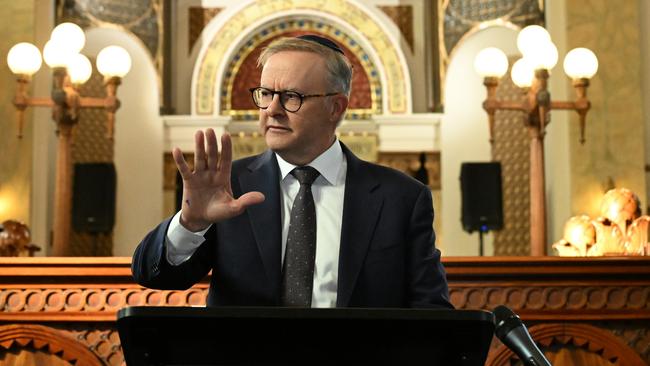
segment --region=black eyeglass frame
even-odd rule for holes
[[[341,93],[337,92],[333,92],[324,94],[302,94],[295,91],[289,90],[282,90],[278,91],[270,89],[263,87],[255,87],[249,89],[252,98],[255,105],[259,108],[264,110],[268,108],[270,104],[265,107],[260,106],[256,101],[255,96],[256,91],[261,90],[267,91],[272,94],[271,103],[277,93],[280,97],[280,104],[285,111],[292,113],[299,111],[302,106],[305,99],[319,97],[326,97],[336,95]],[[295,110],[291,110],[286,107],[282,97],[282,93],[290,93],[295,95],[299,97],[300,101],[299,106]]]

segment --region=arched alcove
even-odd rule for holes
[[[245,46],[264,25],[275,23],[280,19],[294,19],[301,16],[310,19],[318,19],[323,23],[347,33],[354,42],[353,46],[362,50],[377,67],[377,76],[381,83],[382,114],[392,114],[411,113],[412,107],[410,77],[408,67],[398,41],[393,38],[380,22],[376,20],[374,14],[355,2],[340,0],[333,0],[328,2],[306,1],[298,3],[268,2],[254,4],[248,3],[228,14],[218,14],[204,30],[202,38],[208,40],[203,46],[197,59],[192,80],[192,115],[216,115],[222,110],[222,87],[224,80],[228,78],[230,63],[241,48]]]
[[[474,58],[481,49],[490,46],[500,47],[507,54],[517,54],[516,41],[517,31],[511,28],[502,26],[494,26],[474,32],[469,33],[456,48],[453,53],[447,70],[444,88],[446,105],[441,130],[441,159],[442,213],[436,216],[442,220],[442,235],[440,245],[446,255],[478,255],[478,233],[470,234],[463,231],[461,223],[461,194],[459,178],[461,163],[466,162],[482,162],[491,160],[491,150],[489,140],[488,118],[481,105],[487,94],[481,77],[473,71]],[[485,253],[490,255],[492,251],[493,235],[487,235],[485,242]]]
[[[136,37],[121,30],[105,28],[96,28],[86,31],[87,41],[84,52],[95,55],[103,48],[111,44],[118,45],[125,48],[132,57],[132,69],[123,79],[117,95],[121,101],[121,105],[116,114],[114,145],[114,161],[117,173],[116,219],[113,234],[113,254],[117,256],[130,256],[138,242],[151,227],[155,227],[162,217],[163,197],[162,186],[164,126],[159,115],[158,83],[154,64],[146,49]]]
[[[310,17],[279,18],[273,22],[264,24],[247,38],[244,43],[230,59],[220,88],[221,92],[220,114],[257,120],[258,109],[253,105],[248,89],[259,84],[261,71],[257,64],[257,59],[263,48],[274,40],[283,37],[294,37],[305,34],[317,34],[335,40],[343,50],[353,66],[352,92],[348,108],[347,119],[356,119],[382,113],[382,98],[381,83],[378,70],[371,58],[357,42],[345,32],[322,19]]]

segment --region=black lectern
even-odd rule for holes
[[[333,309],[250,308],[130,307],[119,310],[117,324],[127,366],[154,365],[382,365],[389,364],[398,365],[483,366],[494,331],[494,318],[492,313],[481,311],[406,309],[361,309],[355,308]]]

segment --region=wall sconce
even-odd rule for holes
[[[78,119],[79,110],[83,108],[103,108],[107,115],[107,137],[113,139],[115,113],[121,104],[116,97],[116,91],[123,77],[128,73],[131,67],[131,59],[127,51],[118,46],[109,46],[100,51],[97,57],[97,69],[103,75],[107,95],[103,98],[81,97],[78,91],[79,87],[91,77],[92,67],[87,57],[79,53],[85,44],[85,34],[80,27],[72,23],[62,23],[53,29],[50,40],[43,47],[43,57],[46,63],[53,70],[53,87],[50,98],[29,97],[27,90],[32,75],[40,69],[42,63],[41,54],[37,47],[29,43],[19,43],[13,46],[8,53],[7,60],[10,69],[17,77],[16,91],[13,103],[17,110],[18,138],[22,137],[25,109],[30,106],[52,107],[52,118],[56,124],[58,138],[55,189],[53,255],[58,256],[66,255],[70,229],[71,173],[71,144],[72,130]]]
[[[555,109],[575,110],[580,116],[581,144],[585,141],[584,134],[586,113],[591,107],[586,95],[589,82],[598,69],[598,61],[593,52],[585,48],[575,48],[567,54],[564,61],[564,69],[568,76],[572,78],[577,97],[575,101],[552,101],[547,86],[549,72],[558,61],[558,50],[551,40],[548,32],[543,27],[532,25],[521,30],[517,39],[517,46],[524,57],[514,63],[511,72],[512,81],[526,92],[525,101],[506,101],[496,99],[496,90],[500,79],[508,70],[508,59],[501,49],[492,47],[484,49],[475,57],[474,68],[484,79],[484,84],[487,89],[487,97],[482,106],[488,114],[490,143],[493,144],[494,134],[495,114],[496,110],[516,110],[526,112],[528,116],[526,123],[530,139],[530,220],[531,256],[546,255],[546,221],[544,167],[544,150],[543,143],[546,125],[550,124],[550,110]]]

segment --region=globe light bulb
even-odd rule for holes
[[[548,41],[548,42],[537,45],[534,50],[531,50],[523,56],[534,70],[543,69],[550,70],[557,64],[558,58],[558,52],[556,46],[552,42]]]
[[[534,79],[534,70],[525,58],[521,58],[514,63],[511,70],[511,78],[515,85],[522,88],[526,88],[531,86]]]
[[[97,57],[97,67],[99,72],[107,78],[114,77],[123,77],[130,71],[131,65],[131,59],[129,54],[124,48],[117,46],[108,46],[100,51]]]
[[[519,33],[517,37],[517,47],[524,57],[529,57],[529,55],[532,51],[534,53],[536,48],[541,44],[551,42],[551,38],[550,35],[546,29],[540,26],[536,25],[531,25],[522,29]]]
[[[500,78],[507,72],[508,66],[508,61],[504,52],[497,48],[493,47],[489,47],[480,51],[477,55],[474,62],[474,67],[476,72],[483,77],[495,77]]]
[[[586,78],[590,79],[595,75],[598,69],[598,60],[595,54],[590,50],[586,48],[575,48],[567,53],[564,60],[563,66],[566,74],[573,79]]]
[[[73,23],[66,22],[60,24],[53,29],[50,39],[69,49],[71,53],[79,53],[83,49],[86,40],[84,32],[79,26]]]
[[[40,52],[37,47],[30,43],[24,42],[15,45],[11,48],[7,56],[7,62],[10,69],[14,74],[18,74],[30,76],[39,70],[42,64],[42,60]]]
[[[89,60],[85,55],[79,54],[75,54],[69,61],[67,67],[69,76],[72,83],[77,85],[85,83],[90,77],[92,73],[92,66]]]
[[[65,46],[61,44],[57,41],[50,39],[45,45],[43,51],[43,57],[47,65],[52,68],[61,67],[66,67],[71,57],[72,57],[76,54],[70,48]]]

